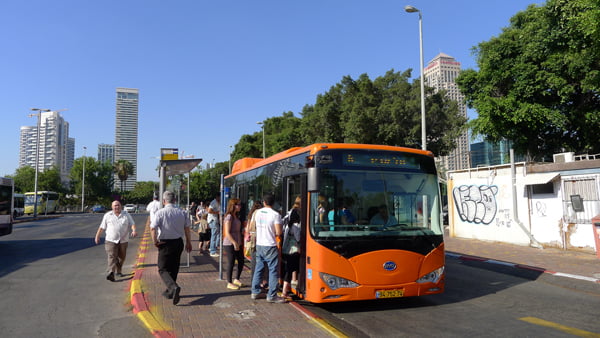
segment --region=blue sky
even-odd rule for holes
[[[179,148],[180,152],[203,159],[203,163],[228,161],[230,148],[243,135],[261,131],[257,122],[292,110],[298,117],[304,105],[314,103],[318,94],[323,93],[347,75],[356,78],[365,72],[373,79],[392,69],[400,72],[412,67],[414,78],[419,76],[419,46],[418,13],[405,13],[404,6],[413,5],[422,11],[425,63],[441,52],[454,57],[466,68],[476,68],[472,47],[499,34],[514,14],[539,1],[527,0],[397,0],[359,1],[355,0],[253,1],[230,0],[220,1],[183,0],[175,1],[142,0],[96,1],[66,0],[14,0],[0,2],[0,114],[2,118],[0,137],[0,175],[13,174],[18,166],[19,138],[20,126],[36,125],[36,119],[29,117],[30,108],[69,109],[60,113],[70,124],[70,136],[76,139],[76,158],[83,155],[83,146],[87,147],[86,155],[96,157],[99,143],[114,143],[116,87],[138,88],[140,92],[138,162],[138,181],[158,180],[156,169],[161,148]]]

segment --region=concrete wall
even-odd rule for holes
[[[533,243],[529,234],[538,242],[544,246],[571,249],[595,250],[595,245],[591,221],[575,222],[565,215],[575,215],[569,203],[563,201],[564,188],[563,182],[579,175],[564,175],[560,172],[540,173],[531,172],[530,167],[522,163],[515,164],[516,196],[513,196],[511,170],[510,164],[476,169],[448,172],[448,195],[450,236],[503,242],[521,245],[529,245]],[[530,184],[551,181],[555,192],[542,194],[533,192]],[[587,201],[585,218],[594,213],[600,213],[600,201]],[[600,168],[596,174],[590,175],[588,170],[585,177],[592,178],[596,185],[593,189],[600,192]],[[514,216],[513,197],[516,201],[516,219]]]

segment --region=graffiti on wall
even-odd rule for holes
[[[497,211],[498,205],[497,207],[496,195],[498,192],[498,187],[494,185],[493,186],[483,185],[479,186],[471,185],[462,185],[453,189],[453,197],[458,214],[460,218],[464,222],[489,224],[493,221]]]

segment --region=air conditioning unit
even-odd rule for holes
[[[567,152],[565,153],[554,154],[553,157],[553,161],[554,163],[558,163],[573,162],[574,160],[574,152]]]

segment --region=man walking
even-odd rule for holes
[[[136,227],[133,218],[127,212],[122,210],[122,206],[120,202],[116,200],[111,204],[112,210],[104,215],[95,237],[95,243],[99,245],[101,232],[105,231],[105,250],[107,254],[108,266],[106,279],[113,282],[115,281],[115,274],[122,278],[122,267],[125,260],[129,237],[129,227],[131,227],[131,236],[136,237]]]
[[[207,221],[211,230],[210,251],[210,256],[214,257],[218,257],[217,249],[220,244],[220,240],[221,236],[220,231],[220,211],[221,207],[220,202],[220,193],[217,193],[214,200],[209,204],[208,211],[208,216]]]
[[[276,303],[286,303],[285,298],[277,297],[277,289],[279,277],[278,271],[279,261],[279,252],[277,244],[277,237],[281,238],[282,233],[281,218],[280,214],[271,208],[274,203],[274,196],[271,194],[265,194],[263,198],[263,203],[264,207],[255,212],[254,220],[256,228],[256,263],[253,275],[252,282],[251,298],[256,300],[261,290],[260,285],[262,280],[263,272],[266,263],[268,268],[269,276],[269,289],[267,295],[267,302]]]
[[[147,225],[149,225],[153,219],[156,213],[161,207],[160,203],[158,199],[158,195],[155,193],[153,196],[153,201],[148,204],[146,208],[146,209],[149,213],[149,216],[147,221]]]
[[[189,253],[192,249],[190,233],[190,221],[187,213],[177,208],[173,205],[175,198],[173,192],[165,191],[162,196],[164,207],[156,212],[150,225],[152,241],[158,249],[158,270],[161,278],[167,287],[163,294],[166,298],[172,299],[174,305],[179,304],[181,287],[176,283],[179,270],[181,254],[184,248],[183,237],[185,234],[185,250]]]

